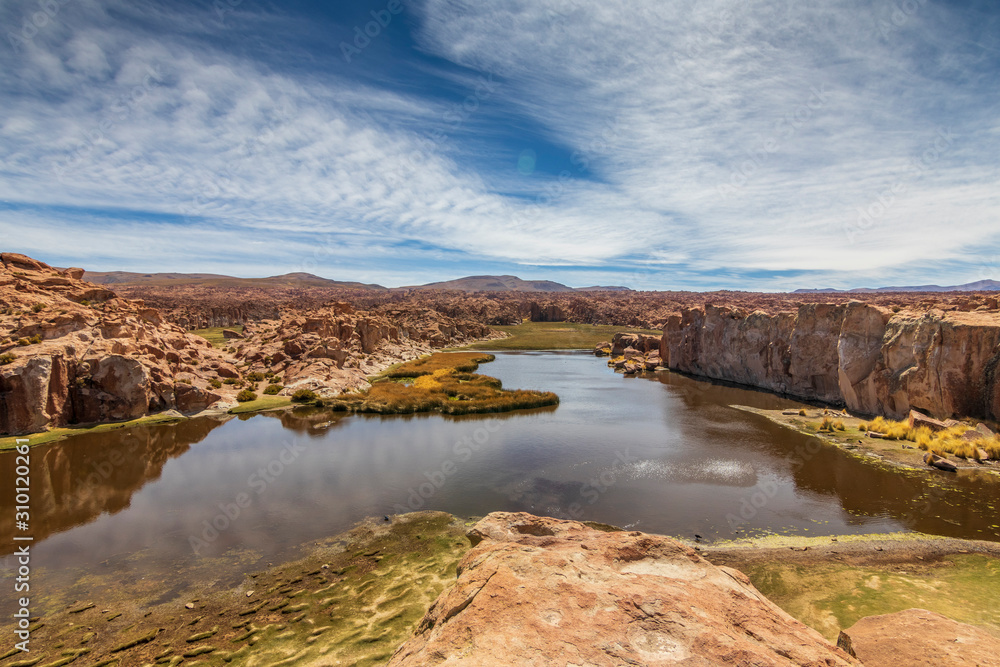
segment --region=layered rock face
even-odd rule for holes
[[[634,532],[603,533],[576,522],[536,517],[525,513],[492,513],[477,524],[468,535],[476,546],[459,562],[457,582],[437,599],[412,636],[392,657],[389,666],[446,665],[508,666],[513,665],[674,665],[844,666],[861,664],[771,603],[739,571],[711,565],[691,549],[664,537]]]
[[[856,412],[902,418],[913,408],[939,418],[966,417],[1000,420],[1000,383],[996,374],[1000,356],[1000,314],[987,312],[900,309],[898,313],[868,303],[854,302],[843,304],[800,304],[796,311],[769,313],[708,305],[703,308],[689,308],[667,319],[659,351],[664,366],[687,373],[758,387],[793,396],[844,405]]]

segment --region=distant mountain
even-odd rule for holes
[[[271,287],[360,289],[369,290],[385,290],[390,289],[379,285],[326,279],[312,274],[300,272],[262,278],[240,278],[218,274],[200,273],[140,273],[119,271],[105,272],[85,271],[84,279],[98,284],[110,286],[118,285],[151,286],[159,287],[170,286],[254,287],[263,288]],[[523,280],[515,276],[505,275],[501,276],[471,276],[453,280],[406,287],[397,289],[476,291],[552,292],[603,291],[623,292],[632,290],[622,286],[595,286],[575,289],[557,282],[542,280]]]
[[[911,292],[945,292],[968,291],[1000,291],[1000,281],[986,279],[961,285],[951,286],[926,285],[918,286],[895,286],[876,288],[857,288],[849,290],[840,290],[832,288],[814,289],[798,289],[792,293],[838,293],[842,292],[851,293]]]
[[[526,292],[572,292],[577,290],[565,285],[551,281],[526,281],[514,276],[507,275],[499,276],[483,275],[485,276],[470,276],[453,280],[438,282],[422,285],[410,286],[404,289],[452,290],[472,292],[481,291],[492,291],[503,292],[507,291]]]
[[[297,287],[301,288],[316,287],[351,289],[384,290],[388,288],[379,285],[330,280],[312,274],[300,272],[262,278],[240,278],[215,274],[189,273],[156,273],[146,274],[117,271],[111,272],[99,272],[85,271],[84,280],[104,285],[126,285],[161,286],[184,285],[192,286],[201,285],[220,287]]]

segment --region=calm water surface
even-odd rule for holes
[[[277,559],[302,543],[342,531],[363,517],[430,508],[469,517],[503,509],[598,521],[645,531],[711,540],[768,531],[812,535],[911,530],[961,537],[1000,540],[996,517],[998,486],[975,476],[931,476],[898,472],[864,461],[728,405],[780,408],[799,405],[769,394],[709,384],[666,372],[626,379],[587,353],[502,353],[481,371],[502,379],[506,387],[552,390],[562,398],[559,407],[486,418],[337,416],[312,409],[242,418],[204,419],[83,436],[31,449],[33,566],[56,586],[60,572],[114,562],[122,569],[141,553],[141,566],[182,571],[203,558],[248,551],[263,562]],[[13,500],[6,492],[0,500],[0,548],[12,552]],[[13,488],[13,453],[0,453],[0,480],[4,489]],[[14,558],[5,557],[8,578]]]

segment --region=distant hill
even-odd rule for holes
[[[481,276],[470,276],[453,280],[410,286],[403,289],[419,289],[452,290],[473,292],[478,291],[489,291],[544,292],[574,292],[574,288],[552,281],[526,281],[514,276],[507,275],[497,276],[485,275]]]
[[[832,288],[814,289],[799,289],[792,292],[797,294],[802,293],[870,293],[893,292],[945,292],[968,291],[1000,291],[1000,281],[986,279],[961,285],[953,286],[924,285],[920,286],[895,286],[876,288],[856,288],[849,290],[840,290]]]
[[[99,284],[111,286],[116,285],[166,286],[183,285],[191,286],[202,285],[220,287],[319,287],[351,289],[386,290],[384,286],[355,282],[349,282],[326,279],[312,274],[300,272],[262,278],[240,278],[215,274],[189,273],[156,273],[146,274],[117,271],[111,272],[99,272],[85,271],[84,280]]]
[[[151,286],[159,287],[170,286],[256,287],[260,288],[277,287],[360,289],[371,290],[385,290],[390,289],[379,285],[356,282],[332,280],[301,272],[263,278],[240,278],[224,275],[204,273],[142,273],[118,271],[106,272],[85,271],[84,279],[94,283],[110,286],[118,285]],[[523,280],[515,276],[505,275],[501,276],[471,276],[453,280],[406,287],[397,289],[476,291],[519,292],[632,291],[626,286],[595,286],[576,289],[557,282],[542,280]]]

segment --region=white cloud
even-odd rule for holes
[[[467,66],[512,71],[525,108],[564,142],[582,152],[596,142],[602,123],[615,120],[609,150],[592,161],[616,196],[680,221],[659,229],[664,217],[649,225],[624,223],[627,231],[656,245],[682,225],[695,234],[680,248],[694,251],[702,268],[874,271],[974,253],[977,246],[997,244],[997,142],[973,102],[995,98],[991,89],[949,82],[942,72],[966,70],[977,56],[954,53],[940,63],[923,61],[914,53],[929,33],[949,48],[955,19],[923,4],[883,37],[879,22],[890,17],[852,0],[811,5],[778,2],[618,3],[613,9],[598,3],[561,1],[481,3],[429,0],[424,3],[423,46]],[[857,222],[857,209],[870,207],[884,189],[901,182],[906,187],[874,224],[846,235]],[[940,130],[950,126],[955,138],[916,171],[909,164],[934,148]],[[942,236],[941,228],[960,218],[963,229]]]
[[[854,0],[832,0],[819,6],[775,0],[601,3],[589,0],[426,1],[416,7],[422,49],[473,70],[504,73],[494,103],[543,127],[553,142],[571,148],[575,172],[561,182],[540,175],[528,199],[502,194],[525,185],[471,162],[460,132],[438,142],[426,138],[434,129],[449,132],[448,105],[415,89],[395,92],[337,73],[284,71],[208,45],[221,28],[207,4],[204,15],[183,15],[154,4],[116,5],[117,10],[164,28],[155,35],[118,23],[100,4],[82,0],[0,71],[4,116],[0,122],[0,200],[42,209],[31,216],[37,229],[60,230],[49,242],[65,255],[71,249],[93,252],[94,225],[79,225],[48,207],[115,208],[188,217],[206,229],[181,228],[204,256],[237,236],[273,239],[287,258],[311,251],[300,235],[355,234],[362,246],[420,240],[485,261],[572,266],[625,266],[639,259],[681,274],[802,270],[843,282],[850,272],[877,279],[921,264],[957,275],[961,261],[997,253],[999,135],[991,83],[973,76],[983,49],[955,47],[961,25],[946,9],[924,3],[897,28],[883,35],[884,13]],[[142,239],[182,254],[177,227],[137,217]],[[262,248],[231,240],[227,256],[239,250],[257,264]],[[947,126],[954,137],[930,159],[922,158]],[[498,121],[484,110],[461,129],[467,132]],[[105,243],[128,228],[114,224],[101,237]],[[878,212],[879,196],[895,186],[891,203]],[[12,231],[16,216],[7,212],[0,222]],[[447,75],[475,86],[475,75]],[[879,213],[859,222],[859,207]]]

